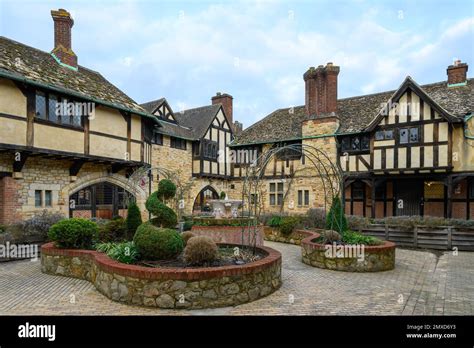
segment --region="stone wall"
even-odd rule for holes
[[[281,284],[281,254],[273,249],[265,247],[258,248],[269,254],[265,258],[248,264],[222,267],[185,269],[167,268],[163,269],[123,264],[109,258],[106,254],[93,251],[61,249],[55,248],[51,242],[42,247],[41,256],[42,271],[48,274],[65,276],[88,280],[94,284],[97,290],[112,300],[130,304],[161,308],[194,309],[231,306],[253,301],[259,298],[266,296],[279,288]]]
[[[278,228],[268,226],[264,226],[264,239],[270,241],[285,243],[289,244],[300,245],[303,239],[309,236],[313,236],[313,232],[304,230],[296,230],[290,234],[291,235],[286,236],[281,233]]]
[[[206,236],[212,238],[216,243],[223,244],[252,245],[263,246],[263,226],[258,226],[255,234],[253,228],[249,231],[248,227],[234,226],[200,226],[194,225],[190,231],[197,236]]]
[[[301,244],[302,252],[302,259],[303,263],[319,268],[342,271],[355,272],[374,272],[392,270],[395,266],[395,244],[386,240],[382,245],[373,246],[364,246],[363,258],[351,257],[328,257],[327,253],[326,245],[320,244],[313,242],[319,235],[315,234],[302,240]]]

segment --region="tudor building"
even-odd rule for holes
[[[124,197],[132,194],[142,206],[146,196],[145,189],[128,187],[126,174],[131,168],[152,163],[151,138],[146,130],[159,125],[159,121],[97,72],[80,65],[71,45],[71,33],[74,22],[67,11],[51,11],[54,23],[54,46],[51,54],[0,36],[0,224],[11,223],[34,214],[44,209],[60,211],[67,216],[77,216],[110,218],[114,215],[125,213]]]
[[[370,217],[418,215],[471,219],[474,215],[474,122],[472,115],[474,108],[474,80],[467,78],[468,65],[457,61],[447,69],[447,81],[419,86],[411,77],[407,77],[397,90],[342,99],[337,99],[337,80],[339,68],[330,63],[326,66],[311,68],[303,75],[306,87],[305,105],[277,110],[242,132],[230,146],[236,149],[256,149],[263,151],[286,144],[310,144],[325,150],[334,162],[338,161],[344,173],[344,197],[346,213]],[[321,188],[301,153],[276,157],[266,170],[262,201],[265,211],[283,211],[303,214],[308,208],[321,206],[324,200],[321,194]],[[242,168],[236,167],[235,176],[245,175]]]

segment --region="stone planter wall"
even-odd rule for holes
[[[264,239],[270,241],[285,243],[289,244],[300,245],[303,239],[314,234],[313,232],[305,230],[296,230],[287,236],[283,235],[278,228],[268,226],[264,226]]]
[[[384,240],[384,244],[375,246],[363,246],[363,258],[354,257],[335,257],[335,252],[332,257],[328,257],[326,245],[316,243],[312,241],[320,236],[315,232],[313,235],[303,239],[301,243],[302,253],[302,262],[315,267],[341,271],[356,272],[374,272],[392,270],[395,266],[395,244]]]
[[[103,253],[85,250],[58,249],[51,243],[43,245],[41,256],[42,272],[49,274],[66,276],[88,280],[94,284],[97,290],[112,300],[131,304],[163,308],[182,308],[191,309],[233,306],[252,301],[268,295],[278,289],[281,284],[281,254],[273,249],[265,247],[258,248],[268,254],[265,258],[248,264],[208,268],[151,268],[135,265],[127,265],[113,260]]]
[[[216,243],[223,244],[249,245],[254,246],[253,235],[253,226],[251,230],[250,241],[249,238],[249,232],[247,227],[245,227],[244,232],[244,238],[242,243],[242,226],[206,226],[194,225],[190,231],[197,236],[207,236],[213,239]],[[255,242],[257,246],[263,246],[264,235],[263,230],[263,226],[258,226],[257,229],[256,239]]]

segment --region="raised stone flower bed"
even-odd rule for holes
[[[191,230],[192,233],[197,236],[207,236],[213,239],[216,243],[225,244],[250,245],[263,246],[263,226],[257,226],[255,233],[253,227],[250,227],[250,233],[248,227],[236,226],[228,226],[216,225],[212,226],[194,225]]]
[[[338,252],[342,249],[336,249],[335,245],[330,247],[334,248],[328,252],[327,245],[321,244],[314,242],[319,236],[318,232],[311,235],[301,241],[302,255],[302,262],[315,267],[341,271],[356,272],[374,272],[392,270],[395,266],[395,244],[388,241],[383,241],[383,244],[371,246],[367,245],[361,246],[356,246],[364,249],[347,249],[341,252],[338,257]],[[347,247],[345,244],[341,247]]]
[[[163,308],[181,308],[194,309],[231,306],[253,301],[259,298],[266,296],[279,288],[281,284],[281,253],[265,246],[257,248],[263,253],[268,254],[264,258],[247,264],[205,268],[152,268],[141,266],[123,264],[109,258],[106,254],[89,250],[61,249],[54,247],[53,243],[43,244],[41,256],[42,271],[48,274],[65,276],[88,280],[94,284],[97,290],[112,300],[131,304]]]
[[[278,242],[297,245],[300,245],[303,239],[314,234],[313,232],[305,230],[297,230],[293,231],[290,235],[283,235],[278,228],[273,227],[269,226],[264,226],[264,238],[265,240]]]

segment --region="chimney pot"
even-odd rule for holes
[[[327,115],[335,115],[337,112],[337,78],[340,68],[329,61],[326,66],[319,65],[317,69],[311,68],[303,75],[305,83],[305,96],[306,112],[308,117]]]
[[[448,66],[447,70],[448,80],[448,85],[463,83],[467,81],[467,76],[468,66],[466,63],[462,63],[461,60],[455,60],[453,64],[453,65]]]

